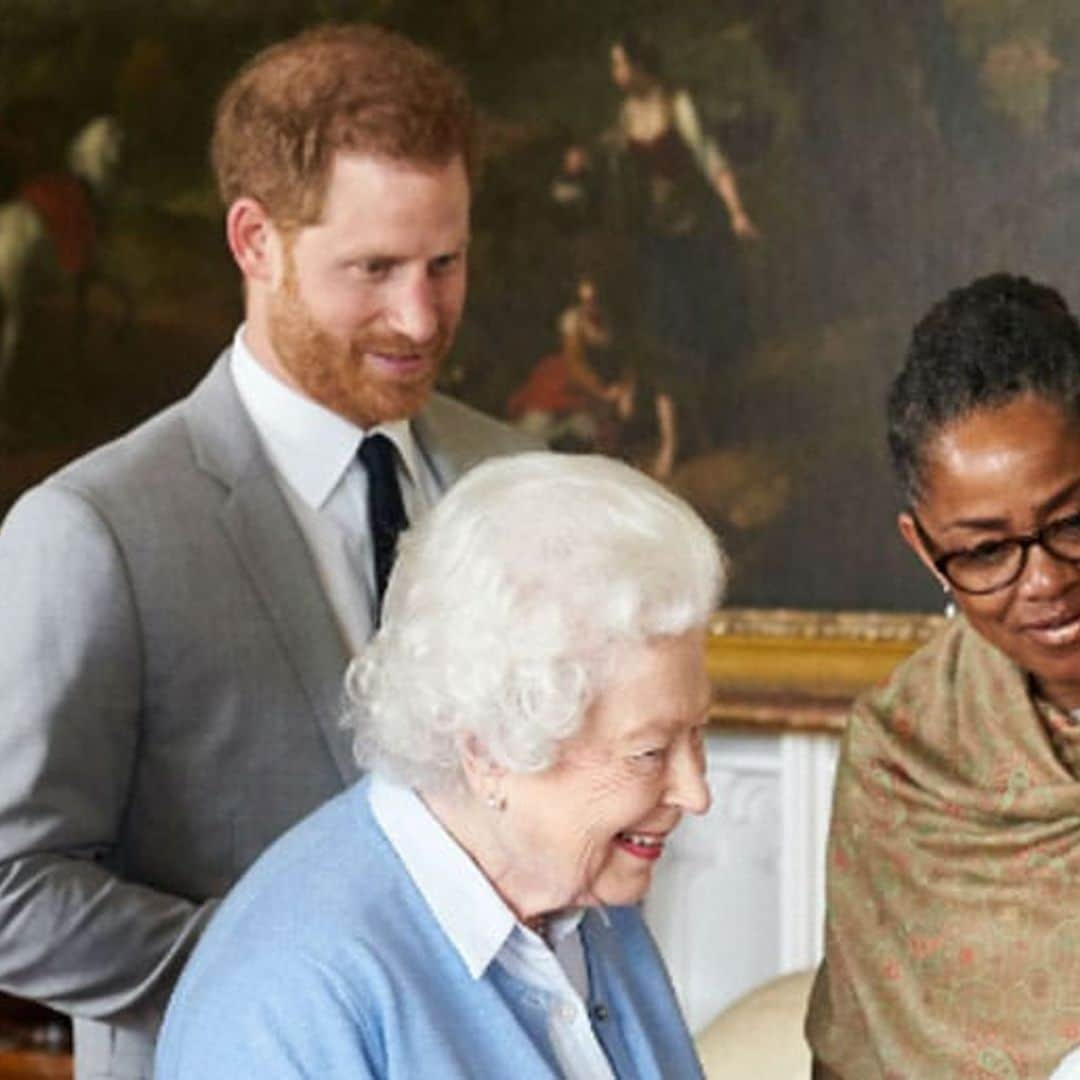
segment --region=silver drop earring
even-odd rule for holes
[[[948,583],[943,582],[942,587],[945,598],[944,616],[949,619],[956,617],[957,609],[953,598],[953,594],[951,588]]]

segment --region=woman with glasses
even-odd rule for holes
[[[1080,328],[1057,292],[1024,279],[997,273],[949,294],[916,327],[904,366],[893,383],[888,410],[890,452],[908,503],[898,522],[903,538],[951,597],[958,614],[941,633],[856,706],[848,727],[837,779],[829,847],[826,955],[812,996],[807,1027],[818,1076],[862,1080],[890,1077],[1047,1077],[1080,1037]]]

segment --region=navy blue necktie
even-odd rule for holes
[[[408,524],[397,476],[393,443],[384,434],[377,433],[365,437],[358,451],[358,458],[366,470],[368,481],[368,502],[370,533],[373,547],[376,593],[376,623],[381,612],[382,602],[393,563],[399,534]]]

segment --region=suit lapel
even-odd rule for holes
[[[412,421],[412,429],[418,445],[438,484],[440,492],[444,492],[469,469],[491,455],[495,442],[491,434],[493,430],[501,430],[501,426],[473,412],[454,400],[435,394]]]
[[[279,488],[253,426],[235,390],[225,354],[188,399],[187,416],[198,465],[221,480],[229,490],[221,513],[222,523],[250,577],[282,645],[282,651],[304,691],[329,752],[345,783],[351,783],[359,774],[351,752],[350,739],[341,726],[343,678],[349,655],[320,581],[307,544]]]

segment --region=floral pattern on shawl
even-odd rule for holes
[[[1058,711],[1033,697],[1024,673],[959,618],[855,706],[846,733],[838,771],[829,843],[825,956],[811,999],[806,1032],[816,1058],[842,1080],[1030,1080],[1047,1077],[1080,1036],[1080,731]]]

